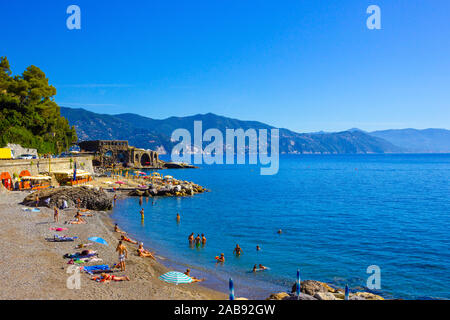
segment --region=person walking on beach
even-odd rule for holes
[[[35,200],[35,207],[37,208],[39,204],[39,197],[36,193]]]
[[[236,256],[242,255],[240,254],[243,253],[241,248],[240,247],[238,243],[233,251],[234,254],[235,252]]]
[[[54,206],[54,222],[58,222],[59,220],[59,212],[56,206]]]
[[[128,252],[126,248],[120,240],[116,249],[116,252],[118,252],[119,258],[119,264],[122,272],[124,272],[126,269],[125,260],[127,257]]]

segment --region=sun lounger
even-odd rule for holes
[[[114,271],[108,266],[110,265],[98,265],[94,266],[84,266],[83,265],[82,270],[92,275],[96,273],[110,273]]]

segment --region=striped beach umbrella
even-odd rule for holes
[[[235,300],[234,288],[234,284],[232,278],[230,278],[229,281],[229,292],[230,292],[229,296],[229,300]]]
[[[347,284],[345,287],[345,300],[349,300],[349,288]]]
[[[297,272],[296,293],[299,301],[300,297],[301,283],[300,276],[300,272],[298,268]]]
[[[193,282],[193,279],[183,273],[175,271],[170,271],[160,276],[159,279],[168,283],[172,283],[178,285],[178,284],[189,283]]]

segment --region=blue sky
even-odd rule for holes
[[[62,106],[81,107],[100,113],[115,113],[132,112],[155,118],[161,118],[211,112],[245,120],[256,120],[301,132],[343,130],[354,127],[370,130],[413,127],[418,128],[437,127],[450,129],[450,2],[446,0],[372,0],[222,1],[159,1],[106,1],[62,0],[56,1],[0,0],[0,54],[9,58],[14,74],[20,73],[30,64],[36,65],[44,71],[58,91],[56,101]],[[366,28],[367,8],[371,3],[381,7],[382,30],[370,30]],[[81,8],[81,30],[67,30],[66,25],[66,8],[74,3]]]

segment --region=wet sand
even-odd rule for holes
[[[79,252],[84,249],[75,249],[78,244],[88,242],[87,237],[98,236],[106,240],[110,246],[94,244],[85,249],[96,250],[103,261],[84,264],[86,265],[107,264],[111,265],[119,262],[115,250],[120,234],[113,232],[113,224],[107,212],[92,212],[94,217],[84,217],[88,224],[78,225],[65,225],[64,221],[71,220],[76,213],[75,209],[60,210],[59,223],[53,223],[53,210],[43,207],[39,213],[23,211],[24,206],[19,204],[28,192],[1,192],[0,197],[0,239],[1,251],[0,266],[2,289],[0,293],[0,299],[89,299],[108,300],[112,299],[179,300],[205,300],[227,299],[227,295],[204,287],[198,284],[183,284],[178,286],[160,281],[158,277],[169,270],[160,263],[148,258],[138,257],[136,251],[137,245],[125,243],[128,249],[127,270],[122,273],[118,268],[113,274],[117,276],[127,275],[132,281],[101,283],[93,281],[87,273],[81,273],[81,289],[68,289],[66,283],[68,276],[68,259],[63,258],[63,254]],[[46,241],[45,238],[51,238],[54,234],[79,237],[76,241],[59,243]],[[57,232],[48,229],[52,227],[68,227],[69,231]]]

